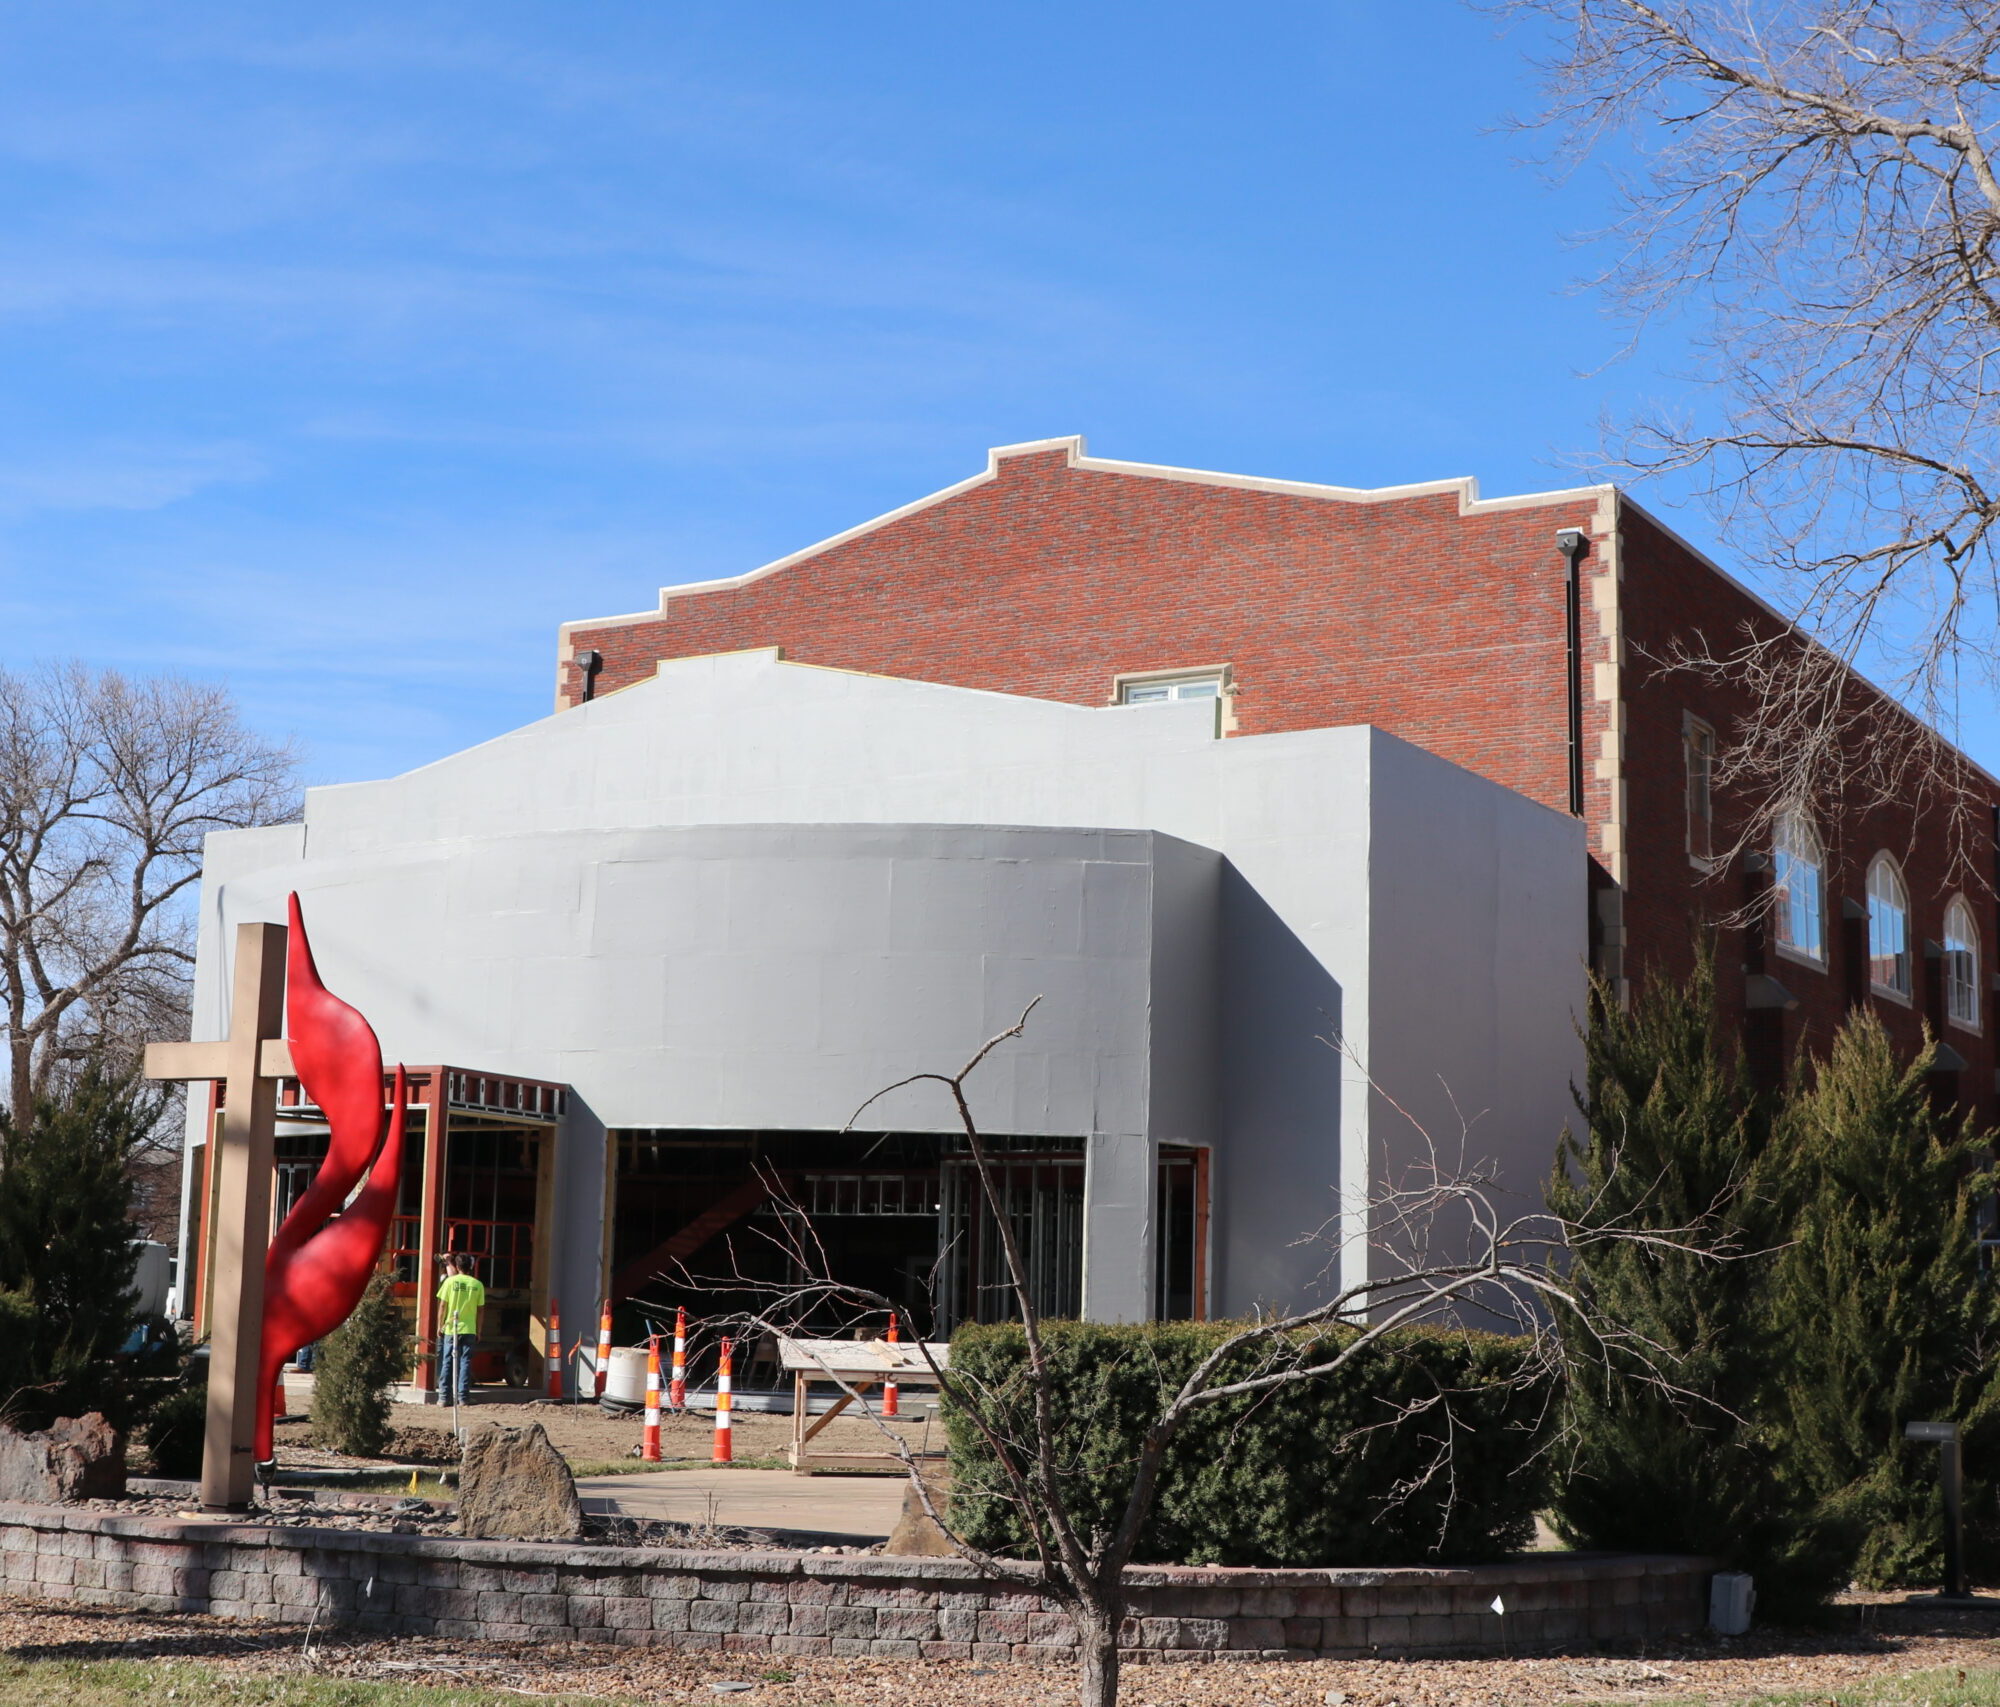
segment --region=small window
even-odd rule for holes
[[[1220,671],[1173,677],[1128,678],[1119,683],[1119,704],[1156,703],[1177,700],[1213,700],[1222,696],[1223,677]]]
[[[1872,860],[1867,874],[1867,902],[1870,980],[1875,990],[1908,999],[1912,986],[1907,892],[1894,861],[1884,853]]]
[[[1714,730],[1707,724],[1690,716],[1684,722],[1684,751],[1686,787],[1687,851],[1692,861],[1706,868],[1713,859],[1713,806],[1711,793],[1716,746]]]
[[[1773,840],[1773,911],[1777,944],[1797,955],[1822,963],[1825,957],[1823,929],[1823,858],[1819,843],[1810,825],[1799,814],[1787,813],[1779,817]]]
[[[1950,1021],[1975,1030],[1980,1024],[1979,999],[1979,935],[1973,911],[1961,897],[1947,907],[1944,926],[1944,974],[1947,1014]]]

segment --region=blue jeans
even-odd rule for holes
[[[473,1351],[478,1337],[473,1334],[447,1334],[440,1337],[439,1384],[440,1402],[445,1405],[471,1403]]]

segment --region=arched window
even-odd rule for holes
[[[1887,854],[1878,854],[1869,866],[1867,877],[1867,903],[1870,979],[1874,988],[1907,999],[1912,989],[1908,900],[1906,889],[1894,861]]]
[[[1944,973],[1947,1015],[1951,1021],[1970,1028],[1977,1028],[1980,1022],[1979,981],[1979,935],[1974,914],[1963,898],[1955,898],[1947,908],[1944,925]]]
[[[1810,825],[1796,813],[1785,813],[1778,818],[1773,839],[1773,916],[1777,943],[1795,953],[1817,961],[1824,961],[1823,908],[1823,857],[1818,840]]]

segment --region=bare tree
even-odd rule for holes
[[[1573,164],[1612,138],[1628,144],[1614,259],[1596,281],[1637,326],[1663,311],[1693,307],[1704,320],[1703,380],[1714,405],[1690,419],[1658,412],[1614,435],[1614,465],[1643,474],[1692,472],[1737,553],[1765,569],[1801,623],[1847,662],[1864,656],[1887,664],[1889,687],[1931,722],[1951,728],[1966,671],[1989,683],[2000,660],[2000,361],[2000,167],[2000,7],[1972,0],[1493,0],[1490,10],[1553,22],[1560,48],[1543,66],[1546,106],[1527,123],[1555,131],[1558,160]],[[1750,690],[1762,753],[1738,756],[1743,773],[1764,771],[1776,792],[1813,792],[1812,763],[1849,767],[1841,680],[1774,628],[1695,638],[1682,662],[1730,675]],[[1904,730],[1892,787],[1929,761],[1931,745]]]
[[[228,692],[170,677],[137,680],[71,663],[0,675],[0,1026],[6,1036],[7,1112],[18,1125],[66,1068],[91,1055],[126,1052],[144,1034],[171,1033],[185,1010],[193,957],[191,900],[207,832],[280,822],[296,813],[293,754],[245,730]]]
[[[1024,1033],[1034,1002],[1017,1023],[987,1041],[957,1073],[919,1073],[877,1092],[849,1124],[882,1096],[911,1085],[934,1084],[947,1094],[1005,1257],[1006,1282],[1026,1343],[1019,1383],[992,1384],[936,1358],[920,1334],[915,1347],[946,1401],[979,1435],[1028,1539],[1029,1559],[1004,1559],[964,1538],[904,1438],[868,1408],[864,1395],[822,1362],[821,1370],[872,1418],[907,1472],[914,1495],[959,1555],[991,1579],[1044,1595],[1067,1614],[1076,1630],[1082,1707],[1114,1707],[1118,1692],[1121,1629],[1129,1609],[1125,1575],[1154,1504],[1169,1449],[1192,1418],[1233,1400],[1271,1396],[1335,1375],[1379,1350],[1385,1337],[1421,1324],[1458,1323],[1470,1314],[1523,1335],[1522,1381],[1557,1376],[1582,1343],[1625,1376],[1674,1390],[1664,1348],[1605,1319],[1567,1279],[1568,1254],[1586,1243],[1626,1240],[1721,1258],[1730,1253],[1693,1242],[1702,1229],[1647,1230],[1625,1220],[1598,1226],[1564,1222],[1538,1208],[1520,1215],[1502,1212],[1497,1181],[1476,1171],[1451,1171],[1432,1153],[1369,1205],[1371,1253],[1389,1273],[1342,1288],[1318,1304],[1281,1314],[1260,1314],[1223,1336],[1161,1403],[1130,1461],[1130,1490],[1108,1526],[1088,1520],[1072,1492],[1044,1323],[996,1168],[967,1098],[967,1080],[995,1049]],[[802,1325],[834,1305],[881,1319],[895,1301],[833,1275],[810,1221],[771,1181],[784,1209],[782,1243],[795,1277],[786,1283],[758,1282],[739,1271],[723,1279],[680,1278],[704,1289],[761,1292],[762,1306],[738,1321],[753,1330],[802,1338]],[[1422,1410],[1443,1412],[1437,1454],[1425,1477],[1451,1473],[1452,1392],[1440,1392],[1400,1410],[1377,1426],[1400,1427]]]

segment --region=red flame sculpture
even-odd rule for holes
[[[275,1385],[280,1370],[293,1353],[339,1326],[357,1305],[384,1247],[398,1192],[404,1143],[406,1076],[398,1065],[385,1138],[380,1044],[363,1015],[325,989],[314,964],[296,893],[290,896],[287,971],[288,1034],[295,1071],[309,1101],[324,1112],[330,1129],[329,1153],[273,1238],[267,1253],[255,1437],[257,1460],[271,1459]],[[365,1173],[368,1181],[350,1204],[347,1197]]]

